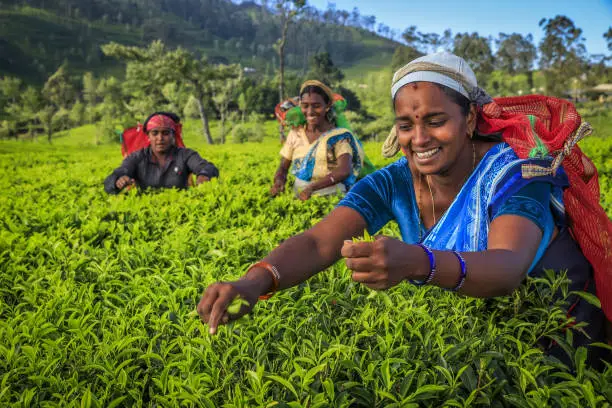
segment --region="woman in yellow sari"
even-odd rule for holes
[[[292,173],[295,177],[294,191],[301,200],[307,200],[313,195],[327,195],[347,192],[356,181],[363,166],[364,156],[361,144],[348,128],[348,124],[342,113],[345,105],[343,100],[335,101],[333,91],[320,81],[310,80],[304,83],[300,90],[300,101],[299,110],[288,112],[288,116],[293,113],[294,118],[288,120],[293,126],[281,151],[281,162],[274,178],[274,184],[270,191],[271,195],[275,196],[284,190],[288,173],[293,162]]]

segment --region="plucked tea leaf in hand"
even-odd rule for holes
[[[227,312],[230,314],[238,314],[242,307],[243,306],[248,306],[249,302],[239,296],[238,296],[236,297],[235,297],[227,308]]]

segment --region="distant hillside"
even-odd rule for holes
[[[280,34],[279,18],[267,8],[252,2],[237,4],[227,0],[94,0],[86,2],[75,0],[45,1],[41,0],[13,1],[0,0],[0,75],[17,76],[30,83],[41,83],[64,62],[68,62],[70,70],[76,73],[90,71],[97,74],[112,73],[120,75],[122,69],[116,60],[105,57],[100,50],[100,45],[111,41],[132,45],[145,45],[155,39],[160,39],[171,46],[182,46],[198,53],[206,54],[211,60],[221,62],[237,62],[271,74],[279,63],[273,46]],[[378,35],[363,27],[368,25],[367,19],[340,11],[335,15],[309,8],[290,29],[286,60],[289,69],[306,71],[310,56],[323,51],[329,52],[336,65],[357,72],[387,65],[398,43]]]

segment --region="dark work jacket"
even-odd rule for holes
[[[173,147],[169,153],[168,159],[163,167],[159,165],[150,148],[148,147],[132,153],[124,159],[120,167],[116,169],[104,181],[105,192],[116,195],[120,190],[116,188],[116,181],[123,176],[129,176],[135,180],[139,188],[143,189],[150,188],[186,188],[188,184],[188,177],[190,173],[205,176],[209,178],[218,177],[219,173],[217,168],[212,163],[205,160],[193,149]]]
[[[546,269],[558,271],[567,271],[567,276],[571,281],[568,291],[584,291],[592,294],[596,293],[592,267],[571,235],[567,228],[562,228],[559,233],[549,246],[539,262],[534,267],[530,277],[542,277]],[[590,347],[590,343],[598,342],[605,343],[606,339],[605,326],[606,318],[602,310],[592,305],[575,294],[569,297],[568,315],[575,317],[577,322],[585,321],[589,325],[583,329],[589,337],[578,331],[573,333],[573,345],[576,349],[580,346],[587,346],[588,354],[587,362],[596,369],[604,369],[603,361],[612,362],[612,352],[606,349],[598,347]],[[549,354],[554,356],[571,367],[573,363],[561,347],[551,342],[543,342]]]

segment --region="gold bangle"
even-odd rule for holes
[[[280,278],[280,275],[277,268],[273,265],[264,261],[261,261],[254,264],[249,267],[246,273],[247,274],[253,269],[257,267],[261,267],[266,270],[271,274],[273,281],[273,287],[271,291],[263,295],[259,296],[259,300],[266,300],[273,296],[274,293],[278,290]]]

